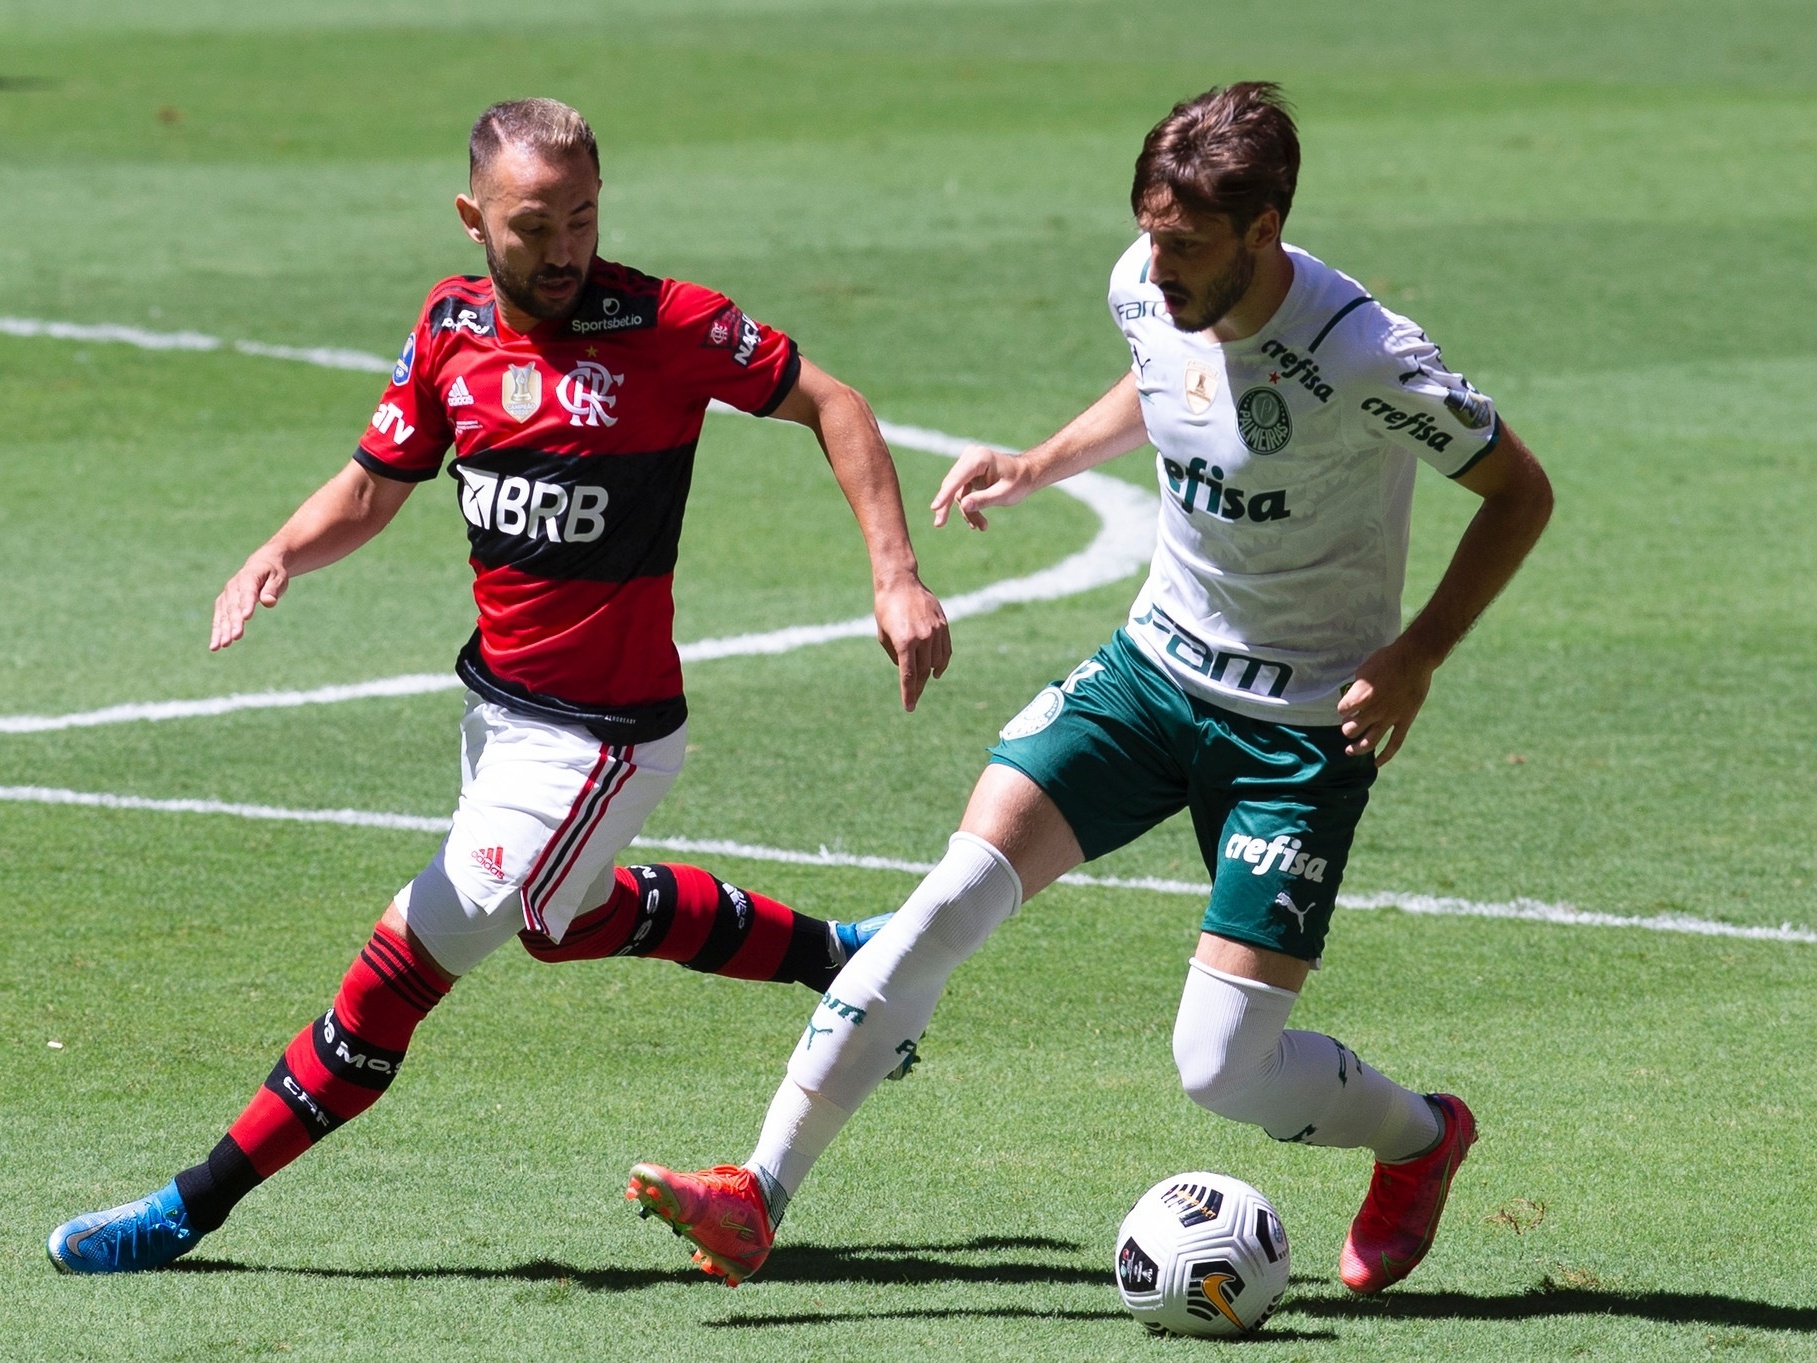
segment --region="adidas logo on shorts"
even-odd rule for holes
[[[472,861],[501,882],[507,878],[503,866],[503,846],[487,848],[475,848],[471,854]]]

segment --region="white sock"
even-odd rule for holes
[[[1411,1157],[1436,1141],[1440,1132],[1437,1115],[1424,1097],[1392,1082],[1334,1039],[1317,1033],[1283,1030],[1298,994],[1217,971],[1192,961],[1174,1032],[1174,1054],[1186,1092],[1199,1104],[1229,1118],[1261,1126],[1273,1139],[1336,1147],[1367,1147],[1388,1162]]]
[[[852,1115],[822,1096],[804,1091],[792,1079],[784,1078],[768,1109],[756,1146],[744,1166],[755,1173],[766,1197],[773,1229],[813,1165]]]
[[[981,946],[993,929],[1021,906],[1021,884],[1006,858],[986,841],[962,832],[952,836],[946,854],[894,916],[843,969],[818,1004],[789,1063],[788,1077],[774,1098],[756,1149],[747,1163],[767,1189],[780,1189],[785,1207],[820,1154],[873,1089],[913,1051],[953,970]]]

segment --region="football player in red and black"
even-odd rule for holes
[[[943,610],[919,579],[891,457],[865,399],[802,357],[793,342],[703,286],[653,277],[597,257],[600,177],[596,140],[578,113],[552,100],[521,100],[489,108],[472,130],[470,191],[455,201],[465,231],[485,249],[488,275],[450,278],[434,286],[350,463],[311,497],[228,581],[215,604],[211,649],[233,644],[258,606],[275,607],[293,577],[343,558],[382,531],[414,488],[448,465],[469,537],[479,626],[455,664],[468,689],[461,802],[437,856],[387,907],[326,1013],[303,1029],[208,1158],[144,1199],[66,1222],[48,1240],[53,1264],[70,1273],[156,1269],[191,1249],[254,1187],[379,1099],[396,1075],[414,1029],[466,971],[513,934],[541,961],[651,954],[733,977],[795,981],[820,990],[875,926],[825,923],[689,866],[614,864],[680,770],[687,714],[673,624],[672,577],[696,447],[710,400],[812,429],[857,519],[870,557],[879,641],[896,665],[905,709],[947,665],[951,643]]]

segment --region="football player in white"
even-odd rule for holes
[[[1131,201],[1141,235],[1113,268],[1109,302],[1133,363],[1104,396],[1048,440],[1018,456],[971,447],[947,476],[933,504],[938,525],[953,511],[982,531],[988,510],[1152,442],[1162,498],[1158,552],[1124,626],[1096,655],[1041,693],[1005,727],[944,859],[821,999],[745,1165],[684,1174],[646,1163],[633,1168],[627,1196],[690,1236],[704,1268],[738,1281],[762,1264],[779,1217],[815,1159],[878,1082],[908,1061],[952,970],[1025,900],[1083,861],[1118,848],[1183,808],[1190,809],[1213,887],[1175,1025],[1173,1052],[1186,1092],[1202,1106],[1291,1142],[1372,1150],[1375,1174],[1339,1258],[1344,1283],[1374,1293],[1408,1274],[1429,1248],[1453,1175],[1475,1139],[1475,1118],[1460,1098],[1402,1088],[1330,1036],[1285,1028],[1308,971],[1318,965],[1351,843],[1377,769],[1403,746],[1439,666],[1526,558],[1552,511],[1548,478],[1486,397],[1450,368],[1424,333],[1341,273],[1281,239],[1298,176],[1298,134],[1276,86],[1245,82],[1180,103],[1149,133],[1137,162]],[[1403,629],[1400,612],[1415,461],[1420,459],[1482,499],[1432,597]]]

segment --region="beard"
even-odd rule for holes
[[[1187,299],[1182,308],[1170,308],[1172,323],[1176,329],[1186,332],[1197,332],[1207,330],[1221,320],[1239,303],[1250,287],[1256,272],[1256,258],[1246,250],[1240,250],[1227,271],[1211,282],[1200,300]]]
[[[496,290],[515,307],[525,313],[540,320],[559,320],[571,315],[579,306],[583,292],[577,289],[569,301],[558,304],[544,301],[537,296],[535,288],[538,283],[566,280],[581,280],[584,271],[574,267],[543,267],[533,275],[527,276],[510,270],[496,254],[489,240],[484,246],[487,265]]]

